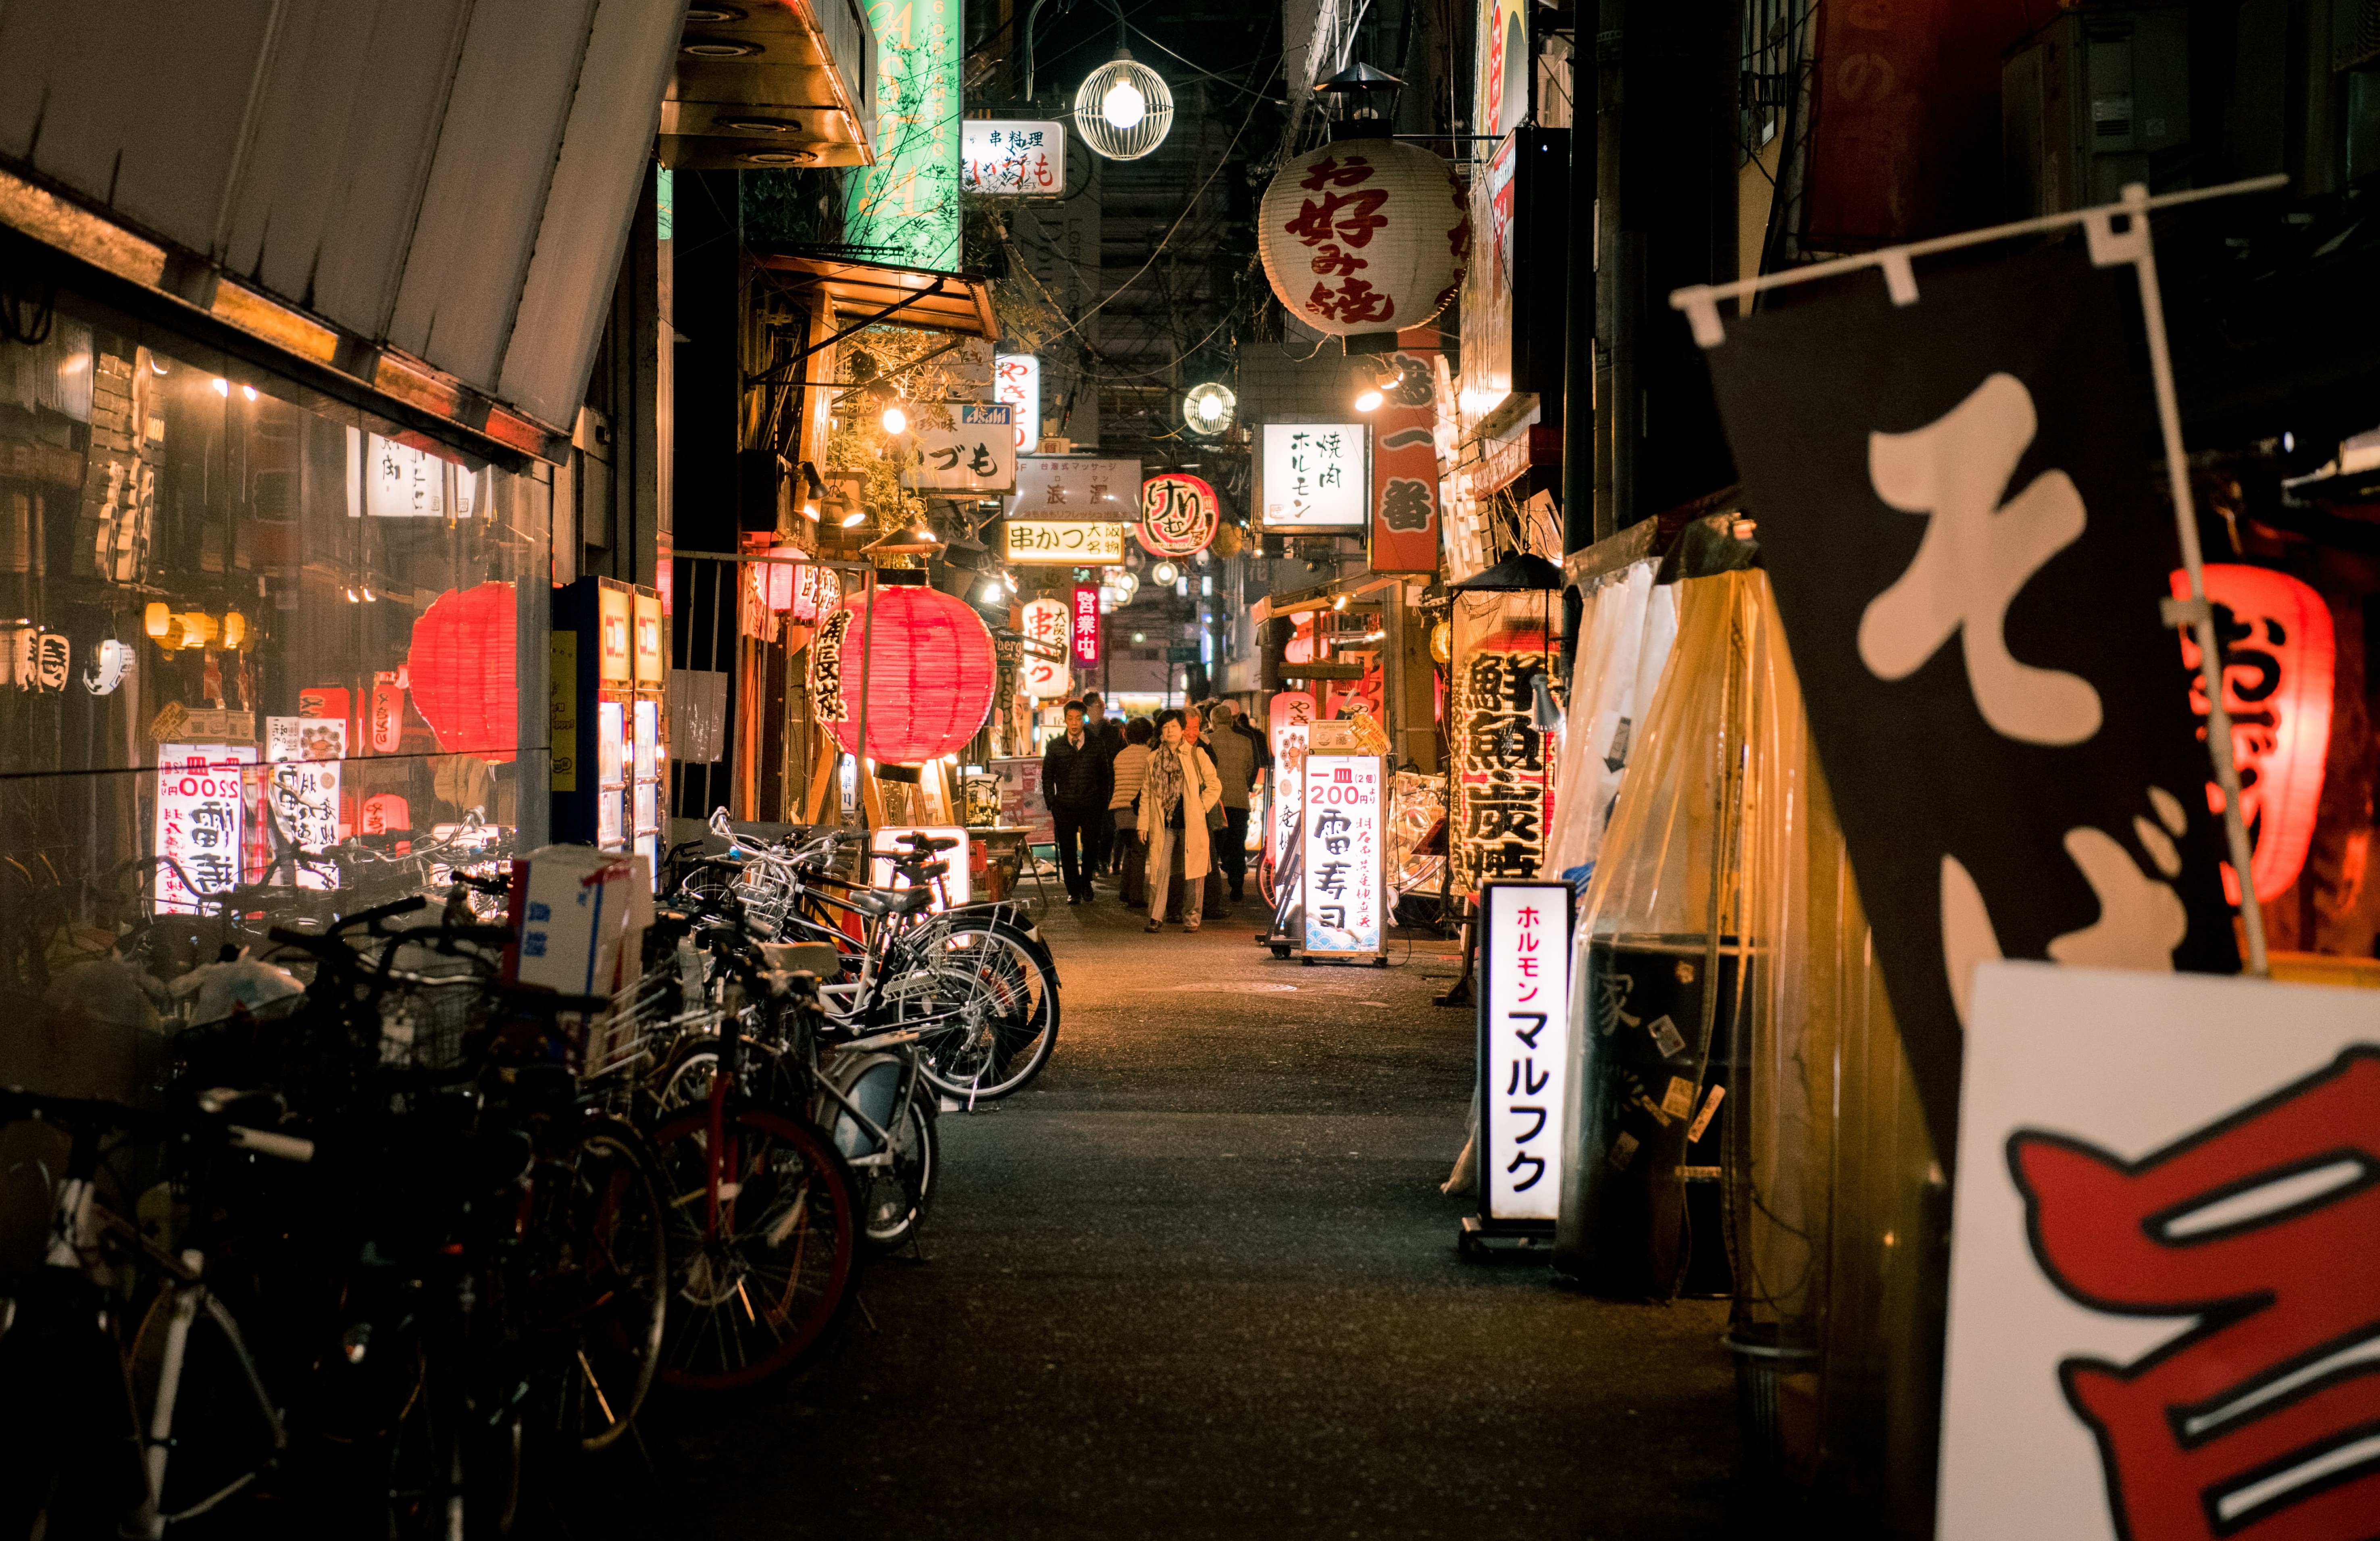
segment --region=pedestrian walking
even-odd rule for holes
[[[1243,900],[1246,861],[1245,843],[1250,816],[1252,788],[1260,767],[1257,757],[1260,746],[1238,728],[1236,709],[1231,701],[1218,701],[1213,708],[1208,738],[1209,751],[1221,783],[1221,807],[1226,824],[1219,835],[1218,864],[1229,885],[1229,897],[1234,901]]]
[[[1210,856],[1199,891],[1198,907],[1205,918],[1220,920],[1230,917],[1224,904],[1222,876],[1219,866],[1210,858],[1216,847],[1221,843],[1226,819],[1220,806],[1211,806],[1207,821]],[[1215,769],[1211,744],[1204,729],[1208,713],[1212,710],[1212,703],[1183,709],[1184,740],[1211,773]]]
[[[1208,758],[1184,736],[1184,713],[1171,709],[1158,716],[1160,741],[1152,752],[1140,795],[1139,832],[1150,852],[1148,869],[1150,916],[1146,929],[1158,931],[1169,914],[1169,900],[1182,916],[1185,931],[1197,931],[1201,919],[1197,895],[1210,863],[1206,812],[1220,804],[1220,787]],[[1185,891],[1178,901],[1173,895],[1177,880]]]
[[[1111,764],[1105,753],[1087,736],[1083,702],[1071,698],[1063,704],[1064,733],[1048,742],[1043,756],[1042,788],[1045,803],[1051,813],[1061,873],[1070,904],[1092,901],[1091,874],[1082,860],[1086,837],[1096,823],[1106,819],[1111,789]]]
[[[1125,746],[1121,724],[1106,717],[1103,696],[1098,691],[1086,691],[1082,698],[1085,712],[1084,737],[1110,765]],[[1112,820],[1103,816],[1092,821],[1084,831],[1086,890],[1093,878],[1106,873],[1113,841]]]
[[[1123,903],[1129,907],[1145,904],[1146,851],[1138,832],[1139,803],[1151,754],[1152,727],[1147,719],[1135,719],[1124,726],[1125,746],[1112,763],[1111,790],[1109,807],[1114,845],[1121,860],[1120,891]]]

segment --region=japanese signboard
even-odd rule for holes
[[[1040,360],[1031,355],[996,355],[993,367],[993,401],[1011,407],[1014,451],[1019,456],[1031,454],[1038,444],[1040,423]]]
[[[1019,688],[1037,699],[1062,698],[1072,689],[1070,613],[1067,602],[1043,597],[1024,604],[1021,619],[1028,646],[1019,669]]]
[[[301,859],[339,843],[343,761],[346,756],[347,722],[340,719],[267,716],[265,758],[270,765],[265,790],[267,812],[283,838],[301,855],[294,879],[297,887],[327,890],[337,886],[335,868]]]
[[[864,9],[877,40],[878,91],[874,166],[852,168],[846,179],[845,240],[858,247],[881,249],[879,259],[898,266],[954,273],[960,266],[961,0],[866,0]]]
[[[935,880],[938,895],[929,907],[929,913],[940,913],[951,905],[962,905],[971,902],[970,845],[967,830],[955,826],[940,827],[881,827],[870,833],[870,884],[880,889],[898,889],[912,886],[896,870],[892,856],[908,852],[900,838],[916,832],[939,840],[955,840],[955,845],[938,854],[935,859],[947,864],[948,873]]]
[[[1961,1088],[1937,1533],[1945,1541],[2327,1540],[2370,1535],[2380,1506],[2373,1348],[2380,1329],[2380,1019],[2366,990],[2012,962],[1979,965],[1974,973]]]
[[[1479,1171],[1481,1217],[1490,1223],[1548,1225],[1558,1218],[1571,1025],[1568,1009],[1572,889],[1561,882],[1493,881],[1479,893]]]
[[[1458,397],[1461,431],[1467,439],[1480,421],[1503,405],[1513,390],[1513,318],[1516,181],[1521,136],[1510,133],[1475,170],[1470,212],[1475,238],[1475,259],[1465,272],[1461,317],[1463,370]]]
[[[1041,793],[1042,759],[1038,756],[994,758],[989,767],[999,782],[1000,822],[1004,826],[1025,828],[1028,844],[1047,844],[1055,841],[1054,818]]]
[[[1220,523],[1220,503],[1212,485],[1202,479],[1178,470],[1151,477],[1142,484],[1140,494],[1141,521],[1136,535],[1145,551],[1159,556],[1185,557],[1206,549],[1211,542]]]
[[[949,407],[951,421],[949,427],[917,426],[909,436],[907,457],[900,477],[905,486],[926,490],[983,493],[1008,492],[1015,487],[1016,454],[1010,406],[994,404],[955,404]]]
[[[465,520],[481,512],[478,474],[407,444],[352,429],[347,431],[350,473],[348,506],[349,516],[454,518]]]
[[[1062,125],[1052,121],[992,119],[965,119],[961,125],[961,188],[969,193],[1057,197],[1065,191],[1066,140]]]
[[[1534,679],[1548,666],[1541,595],[1465,594],[1457,598],[1448,723],[1454,775],[1450,838],[1451,892],[1468,896],[1488,880],[1534,878],[1538,873],[1550,825],[1553,773],[1550,736],[1534,727]]]
[[[1492,136],[1506,134],[1529,115],[1533,91],[1533,54],[1527,32],[1527,7],[1524,0],[1479,0],[1476,12],[1473,121],[1480,126],[1479,132]]]
[[[242,767],[257,763],[254,746],[167,743],[160,746],[155,811],[155,853],[178,864],[181,871],[162,865],[156,878],[156,913],[200,914],[201,897],[224,894],[237,885],[241,877],[241,853],[245,830]]]
[[[2231,972],[2238,961],[2221,882],[2222,831],[2202,791],[2209,777],[2173,635],[2162,626],[2164,513],[2149,493],[2139,391],[2131,382],[2124,329],[2132,280],[2072,249],[1927,276],[1916,303],[1897,306],[1872,275],[1838,295],[1729,320],[1706,356],[1749,505],[1761,510],[1761,549],[1876,936],[1879,960],[1929,1123],[1941,1135],[1953,1127],[1961,1024],[1973,965],[2003,956],[2053,959],[2064,965]],[[1810,379],[1849,382],[1840,390],[1810,391]]]
[[[1093,566],[1116,564],[1123,560],[1125,525],[1118,523],[1057,519],[1024,519],[1012,517],[1005,522],[1005,559],[1011,563]]]
[[[1262,485],[1263,525],[1269,530],[1361,530],[1368,512],[1367,436],[1362,424],[1266,424],[1263,429]]]
[[[1314,696],[1303,691],[1281,691],[1271,698],[1269,715],[1269,746],[1276,761],[1271,775],[1273,794],[1273,819],[1267,839],[1266,852],[1277,864],[1295,842],[1302,802],[1303,771],[1311,725],[1318,710]]]
[[[1097,584],[1077,584],[1074,588],[1072,598],[1072,657],[1075,664],[1087,669],[1097,667],[1100,661],[1101,641],[1100,589]]]
[[[1077,458],[1060,456],[1020,456],[1017,467],[1016,494],[1006,506],[1011,516],[1068,520],[1128,521],[1136,516],[1141,467],[1137,460]]]
[[[1386,896],[1384,872],[1384,797],[1386,779],[1379,756],[1316,752],[1307,758],[1304,770],[1303,893],[1303,952],[1307,957],[1374,958],[1384,954]]]
[[[1378,572],[1435,573],[1439,565],[1439,471],[1435,429],[1437,414],[1435,382],[1430,359],[1417,354],[1394,354],[1387,361],[1398,371],[1382,386],[1383,403],[1374,413],[1371,476],[1369,566]]]

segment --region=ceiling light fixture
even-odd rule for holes
[[[714,127],[731,132],[747,134],[775,134],[798,131],[801,127],[799,120],[785,118],[747,117],[723,117],[714,119]]]
[[[689,40],[682,44],[681,52],[689,56],[705,59],[721,59],[757,55],[764,51],[760,44],[747,42],[710,38]]]

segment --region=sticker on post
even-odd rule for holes
[[[1661,1055],[1666,1058],[1675,1058],[1684,1050],[1687,1042],[1666,1013],[1646,1025],[1646,1029]]]
[[[1640,1144],[1636,1136],[1623,1131],[1615,1140],[1609,1155],[1609,1162],[1615,1170],[1624,1171],[1630,1164]]]
[[[1670,1118],[1683,1119],[1694,1110],[1695,1086],[1694,1083],[1683,1078],[1674,1076],[1670,1079],[1661,1106]]]
[[[1709,1088],[1708,1094],[1700,1111],[1690,1127],[1688,1136],[1688,1144],[1700,1140],[1714,1116],[1727,1090],[1724,1086],[1715,1085]]]

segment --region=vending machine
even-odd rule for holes
[[[632,696],[629,723],[629,825],[631,851],[648,855],[650,870],[659,878],[664,797],[662,784],[665,758],[662,746],[663,712],[668,655],[662,607],[657,591],[638,588],[632,596]]]
[[[590,576],[553,591],[552,706],[552,832],[557,843],[590,844],[610,852],[642,851],[659,863],[662,713],[666,665],[658,594],[613,579]]]

